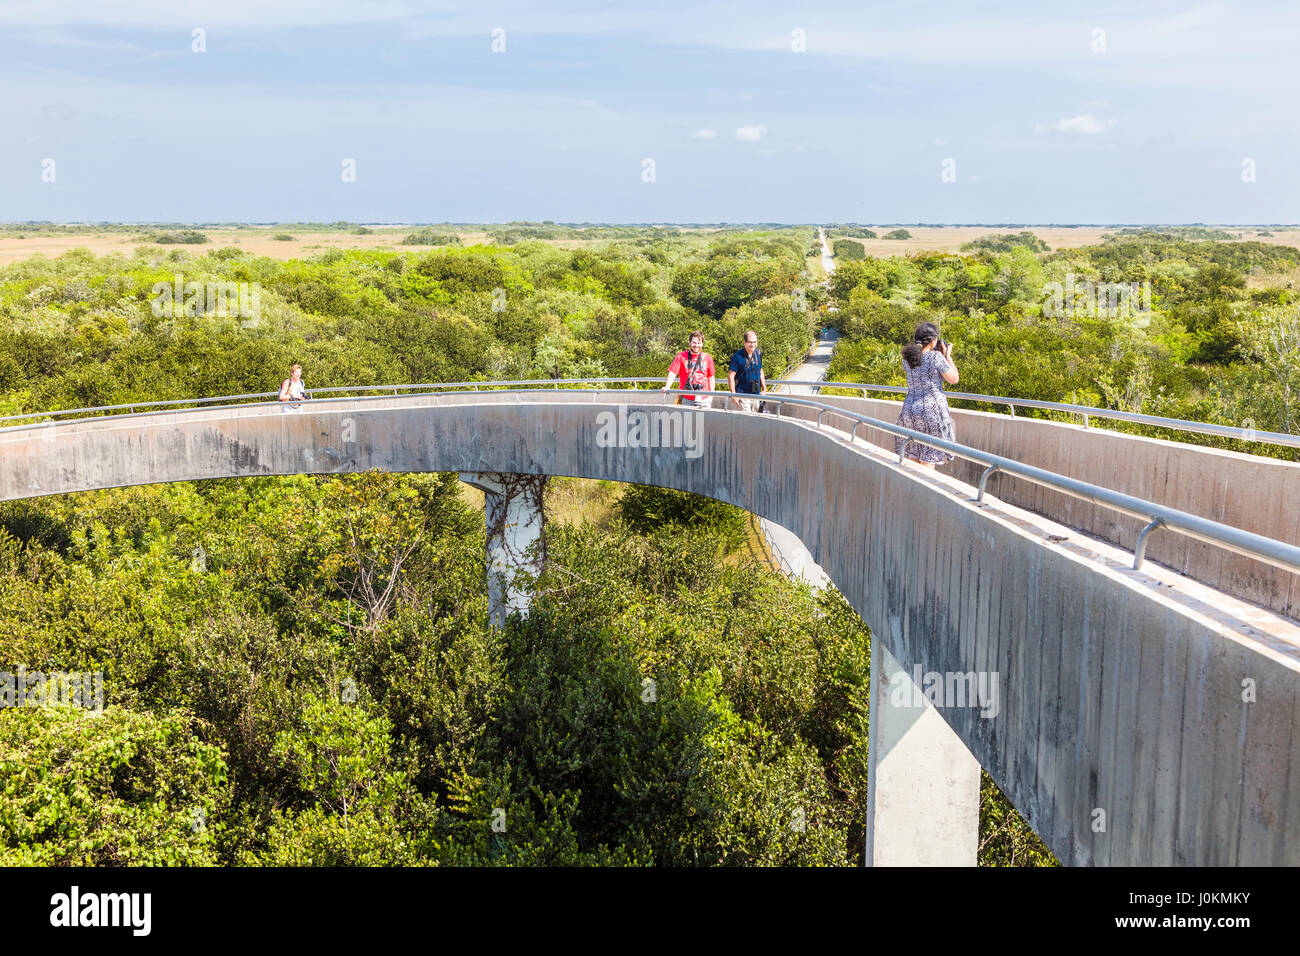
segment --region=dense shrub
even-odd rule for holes
[[[866,258],[865,250],[861,243],[848,239],[835,239],[832,244],[833,254],[837,260],[861,260]]]
[[[461,246],[461,238],[456,234],[427,227],[408,234],[401,241],[401,245],[431,245],[435,246],[454,245]]]
[[[747,533],[747,521],[742,510],[722,502],[698,495],[647,485],[633,485],[626,490],[619,500],[620,514],[635,533],[647,535],[671,526],[688,532],[696,528],[707,528],[725,550],[733,550],[742,543]]]
[[[1022,247],[1036,253],[1050,251],[1048,244],[1039,238],[1033,232],[1025,230],[1018,233],[1008,233],[983,236],[962,245],[962,251],[988,252],[999,253],[1008,252],[1017,247]]]

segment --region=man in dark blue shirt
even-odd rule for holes
[[[760,395],[766,393],[766,381],[762,366],[762,356],[757,347],[757,336],[755,331],[747,330],[744,334],[743,348],[732,355],[729,365],[728,377],[729,387],[734,396],[731,401],[735,407],[747,411],[758,412],[760,405],[759,399],[741,396]]]

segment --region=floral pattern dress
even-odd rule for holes
[[[941,353],[932,349],[923,353],[920,364],[914,368],[904,363],[907,377],[908,391],[896,424],[949,441],[956,441],[954,428],[943,387],[943,373],[952,367]],[[954,459],[952,455],[939,449],[913,441],[907,448],[907,456],[928,463],[945,464]],[[900,436],[895,438],[895,454],[900,453],[905,439]]]

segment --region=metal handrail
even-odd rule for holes
[[[788,576],[795,576],[794,568],[787,556],[773,547],[772,538],[765,523],[766,519],[759,518],[759,525],[767,552],[774,557],[779,568]]]
[[[399,390],[467,388],[489,385],[552,385],[568,383],[615,382],[642,382],[663,381],[663,378],[587,378],[561,380],[549,379],[484,382],[472,381],[389,385],[385,384],[329,387],[305,390],[309,398],[317,394],[384,390],[396,394]],[[0,416],[0,422],[71,415],[85,413],[152,408],[166,406],[219,403],[231,403],[239,400],[278,397],[279,390],[259,393],[247,393],[213,397],[146,401],[100,406],[15,414]]]
[[[372,391],[386,391],[391,397],[399,391],[490,387],[494,389],[500,386],[526,386],[530,385],[550,387],[567,384],[610,383],[663,383],[664,377],[587,377],[589,378],[485,381],[468,381],[436,383],[355,385],[306,389],[308,398],[327,393],[342,393]],[[79,414],[153,408],[166,406],[229,403],[250,399],[278,398],[279,390],[259,393],[247,393],[212,397],[132,402],[121,404],[13,414],[0,417],[0,422],[46,418]]]
[[[1016,405],[1081,415],[1085,428],[1093,417],[1213,435],[1246,441],[1300,448],[1300,435],[1272,432],[1099,408],[1066,403],[959,392],[945,391],[947,398],[1008,406],[1013,416]],[[470,381],[397,385],[366,385],[329,387],[306,390],[308,395],[385,390],[395,395],[400,391],[462,388],[491,389],[514,386],[539,386],[554,387],[595,383],[662,383],[662,377],[594,377],[590,378],[487,381]],[[164,400],[6,415],[0,417],[0,422],[61,417],[70,415],[150,408],[223,403],[253,399],[278,397],[278,391],[203,398]],[[767,381],[772,386],[798,386],[818,389],[829,388],[855,389],[862,392],[864,399],[867,392],[906,394],[906,387],[819,380],[796,380],[776,379]],[[726,378],[716,378],[715,383],[726,383]]]
[[[1092,418],[1103,418],[1178,430],[1208,434],[1254,442],[1300,448],[1300,435],[1272,432],[1186,420],[1065,403],[960,392],[945,390],[947,398],[1009,406],[1013,417],[1017,406],[1057,411],[1080,415],[1086,428]],[[906,395],[908,388],[901,386],[888,386],[845,382],[772,380],[769,384],[803,385],[818,388],[836,388],[860,390],[865,398],[868,391]]]
[[[990,475],[994,469],[1110,508],[1148,523],[1140,538],[1133,566],[1136,571],[1143,564],[1146,540],[1150,532],[1162,527],[1171,528],[1198,540],[1250,557],[1289,571],[1300,573],[1300,548],[1283,542],[1115,491],[943,439],[808,398],[768,393],[763,400],[781,404],[801,405],[819,410],[818,419],[827,412],[855,421],[855,427],[865,424],[906,439],[902,451],[912,440],[941,449],[961,458],[983,464]],[[569,390],[577,394],[610,394],[643,393],[642,389],[577,388]],[[109,416],[102,420],[151,417],[174,413],[170,411],[151,411]],[[392,399],[392,395],[342,397],[335,400],[355,403]],[[498,389],[494,393],[502,396],[535,394],[537,389]],[[663,389],[663,394],[703,397],[697,390]],[[48,425],[25,425],[0,429],[0,433],[52,427]],[[276,401],[228,407],[249,408],[283,405]],[[494,385],[500,383],[464,383],[471,386]],[[732,394],[723,390],[717,390],[722,395]]]
[[[1151,532],[1162,527],[1169,527],[1199,540],[1300,574],[1300,548],[1274,539],[1043,469],[976,449],[844,409],[808,399],[768,393],[763,399],[784,404],[805,405],[819,410],[817,425],[820,429],[821,415],[830,412],[907,439],[899,455],[901,464],[908,443],[915,441],[947,451],[955,456],[983,464],[988,472],[999,471],[1105,506],[1148,523],[1139,538],[1133,568],[1138,570],[1144,561],[1146,540]],[[676,394],[699,394],[682,390],[668,390]]]

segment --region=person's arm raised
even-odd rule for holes
[[[958,384],[959,380],[959,373],[952,356],[952,346],[950,342],[942,353],[947,362],[948,367],[941,375],[948,384]]]

